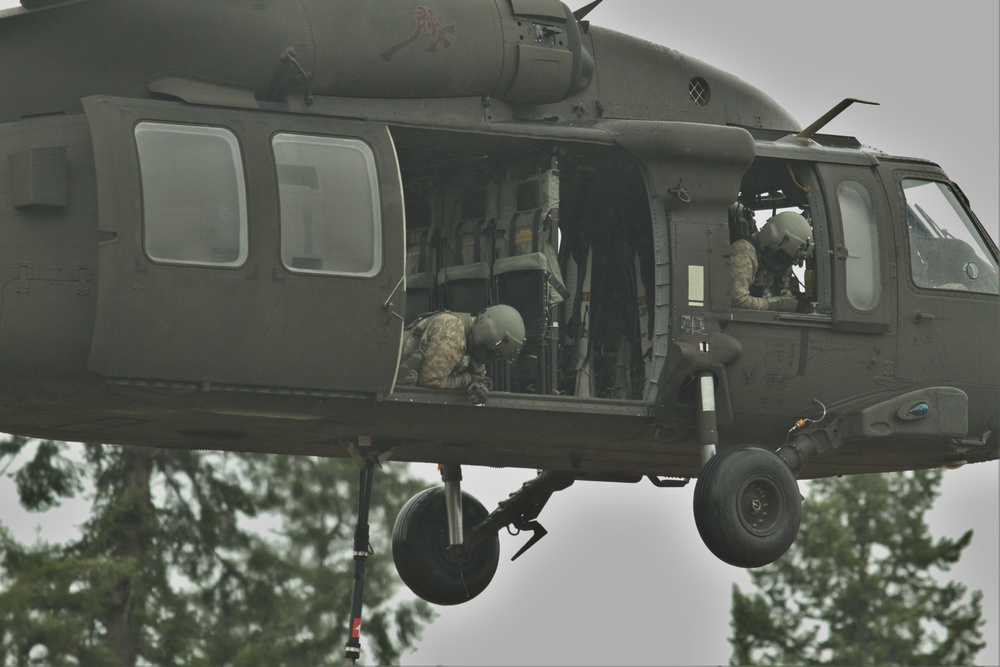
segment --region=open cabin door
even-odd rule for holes
[[[98,173],[100,229],[106,240],[100,248],[97,314],[89,369],[118,380],[186,382],[215,386],[362,392],[391,391],[403,326],[403,210],[399,172],[392,140],[386,126],[292,115],[196,107],[175,103],[96,97],[85,100]]]

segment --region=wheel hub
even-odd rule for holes
[[[745,528],[753,534],[761,537],[769,535],[775,532],[779,525],[782,512],[782,505],[780,489],[777,481],[768,476],[754,476],[747,480],[742,486],[737,496],[739,505],[739,519]]]

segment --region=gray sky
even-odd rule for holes
[[[880,107],[853,107],[830,124],[825,131],[856,136],[864,143],[894,154],[929,158],[939,163],[966,192],[984,225],[997,237],[1000,111],[998,107],[1000,4],[990,0],[954,0],[944,3],[885,0],[811,2],[784,0],[607,0],[588,17],[594,24],[632,34],[672,48],[733,73],[770,94],[805,126],[846,96],[881,102]],[[490,588],[468,604],[439,610],[440,618],[428,628],[417,651],[403,660],[410,665],[644,665],[703,665],[728,663],[731,590],[734,583],[750,591],[748,575],[715,559],[702,544],[691,514],[693,483],[684,489],[657,489],[648,484],[620,485],[581,482],[553,497],[540,518],[550,534],[514,564],[508,561],[526,538],[501,535],[501,566]],[[1000,664],[1000,536],[998,463],[992,462],[949,472],[929,523],[935,535],[956,537],[972,527],[976,535],[958,565],[947,575],[984,592],[987,648],[979,655],[978,664]],[[466,468],[464,487],[490,509],[532,475],[532,471]],[[46,515],[44,530],[53,539],[82,518],[70,507],[64,515]],[[0,500],[6,516],[13,501],[10,484],[1,483]],[[19,527],[19,538],[30,537],[39,520],[34,516]],[[433,479],[433,466],[421,466],[420,471]],[[0,9],[17,4],[11,0],[0,0]],[[588,0],[569,2],[574,10]],[[802,521],[810,520],[807,502]]]

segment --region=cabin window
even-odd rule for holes
[[[278,182],[281,222],[281,256],[283,265],[292,272],[340,275],[373,276],[379,272],[382,262],[381,221],[375,159],[370,147],[361,140],[291,134],[277,134],[272,139]]]
[[[947,183],[916,179],[903,179],[902,185],[906,203],[907,227],[909,238],[911,277],[918,287],[933,289],[968,291],[997,294],[997,264],[958,197]]]
[[[847,252],[845,271],[847,297],[852,307],[860,311],[869,311],[877,305],[880,297],[880,273],[878,235],[872,199],[868,189],[859,182],[845,179],[838,185],[837,192],[843,227],[844,242]]]
[[[783,211],[801,214],[811,226],[815,248],[802,262],[792,265],[788,291],[799,300],[798,314],[829,316],[832,311],[831,298],[831,269],[828,249],[830,245],[827,209],[814,164],[803,161],[758,157],[744,176],[738,201],[729,209],[730,242],[734,243],[741,238],[754,236],[774,217]],[[754,285],[750,296],[763,296],[760,285]]]
[[[226,128],[143,122],[134,129],[138,153],[142,187],[143,242],[146,255],[155,262],[213,266],[239,266],[246,260],[248,251],[246,190],[239,144],[234,134]]]

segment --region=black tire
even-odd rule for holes
[[[441,605],[455,605],[473,599],[489,585],[498,567],[500,550],[499,537],[495,534],[462,553],[461,558],[456,551],[449,549],[447,516],[444,487],[435,487],[420,492],[408,501],[401,510],[394,525],[392,541],[393,557],[399,576],[414,594],[431,603]],[[471,528],[486,518],[488,513],[482,504],[469,494],[462,492],[463,529],[467,535]]]
[[[694,514],[697,527],[706,546],[720,559],[736,567],[753,568],[769,564],[782,556],[795,540],[801,519],[801,498],[796,481],[790,469],[774,452],[758,447],[744,446],[725,451],[712,458],[704,467],[696,485],[694,495]]]

